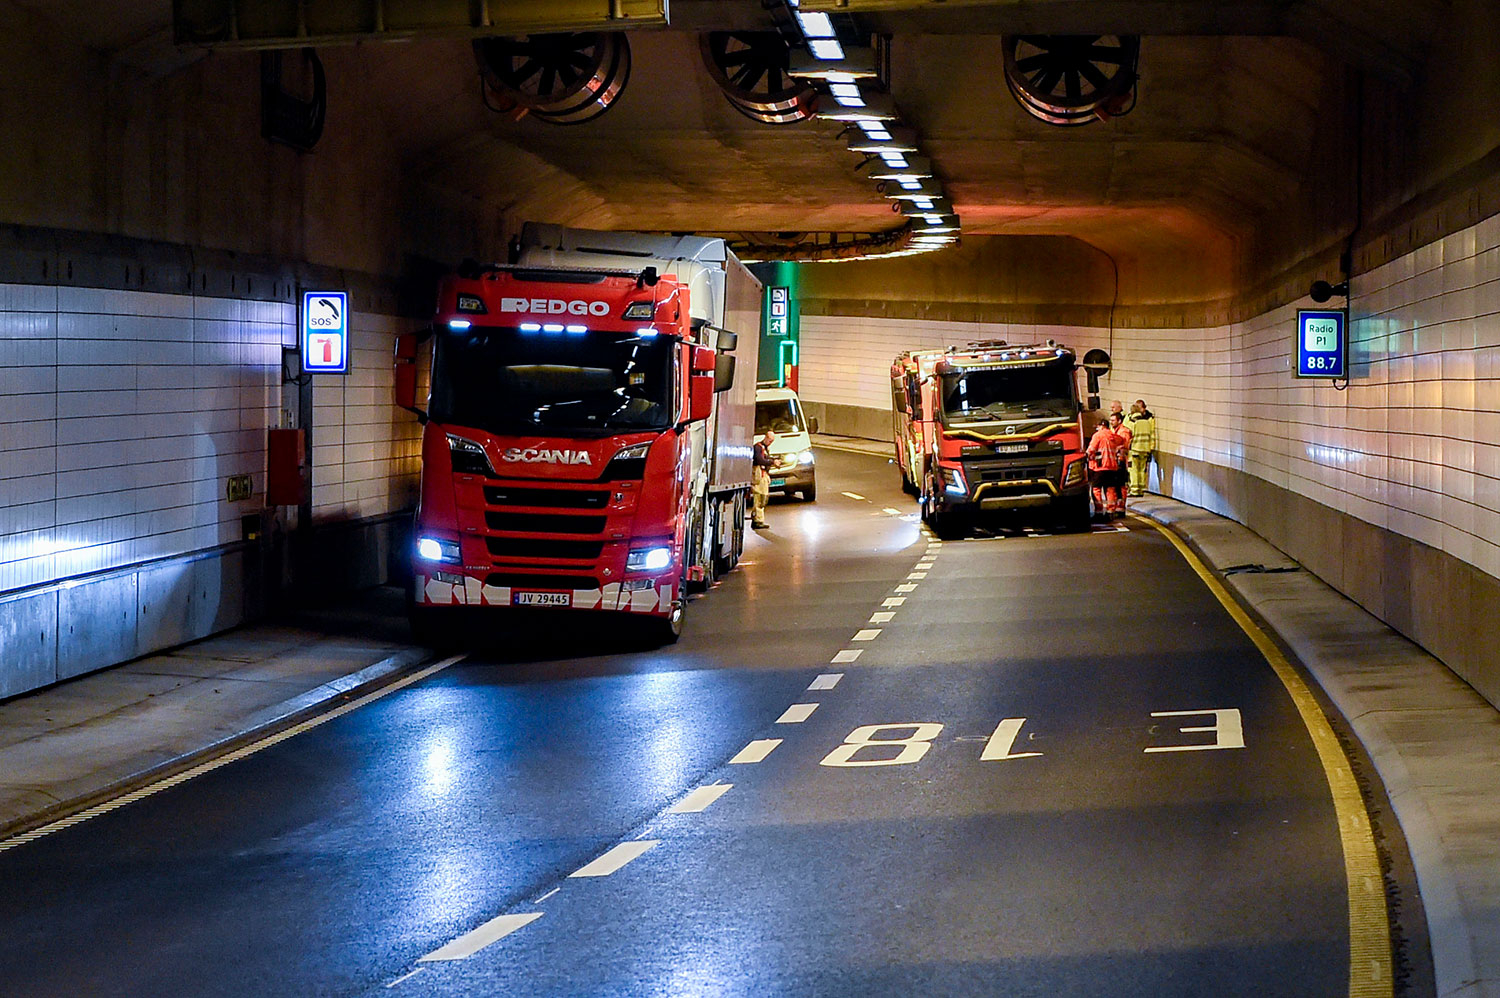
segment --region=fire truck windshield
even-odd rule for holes
[[[624,430],[666,428],[674,415],[673,372],[676,340],[667,336],[647,337],[619,331],[549,332],[475,326],[464,331],[440,331],[432,374],[431,415],[433,419],[503,434],[535,434],[558,431],[609,433]]]
[[[1059,417],[1072,418],[1078,413],[1071,370],[1059,365],[960,369],[940,376],[942,415],[946,423],[968,423],[1000,420]]]

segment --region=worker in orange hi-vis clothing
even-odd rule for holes
[[[1086,449],[1087,459],[1092,483],[1095,517],[1102,519],[1111,519],[1117,507],[1123,508],[1123,501],[1120,496],[1116,476],[1120,466],[1119,457],[1121,440],[1110,426],[1112,419],[1100,423]]]

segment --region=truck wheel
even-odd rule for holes
[[[914,497],[920,497],[920,490],[903,469],[901,472],[902,486],[902,491],[908,495]]]
[[[651,618],[653,637],[659,645],[666,645],[675,643],[681,635],[685,613],[686,597],[683,587],[679,584],[670,614],[663,618]]]
[[[951,512],[933,512],[929,522],[933,531],[940,539],[949,540],[962,538],[967,532],[966,525],[959,514]]]
[[[1085,493],[1084,495],[1058,501],[1058,520],[1060,529],[1069,532],[1087,532],[1092,528],[1089,496]]]

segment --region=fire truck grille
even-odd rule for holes
[[[485,514],[486,524],[489,530],[511,532],[580,534],[599,535],[605,530],[607,520],[606,516],[597,516],[490,511]]]
[[[1056,481],[1060,479],[1062,468],[1062,461],[1037,462],[1032,460],[1014,462],[994,460],[964,462],[965,473],[971,485],[983,483],[999,483],[1046,479]]]
[[[603,509],[607,504],[611,493],[607,490],[589,490],[517,487],[508,486],[486,486],[483,491],[486,504],[492,506],[520,506],[565,509]]]
[[[485,581],[487,585],[500,586],[522,589],[581,590],[600,589],[599,580],[593,576],[577,575],[510,572],[497,572],[489,575]]]
[[[593,561],[600,557],[603,547],[603,541],[597,541],[517,538],[492,536],[485,539],[490,554],[498,558],[532,558]]]

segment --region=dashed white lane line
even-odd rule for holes
[[[535,904],[541,904],[561,891],[561,887],[556,887],[551,890],[533,902]]]
[[[860,649],[846,649],[838,652],[831,660],[831,664],[840,664],[855,662],[863,651]]]
[[[918,587],[914,584],[910,583],[905,583],[894,587],[894,591],[898,593],[908,593],[913,591]]]
[[[884,513],[892,515],[902,515],[903,511],[895,508],[887,507],[883,509]]]
[[[881,629],[875,628],[870,629],[860,629],[853,637],[853,641],[870,641],[875,639],[881,633]]]
[[[425,968],[419,967],[411,971],[392,981],[385,986],[388,989],[392,989],[407,980],[422,972]]]
[[[918,580],[925,579],[928,574],[924,571],[914,571],[908,574],[907,579],[911,580],[912,579]]]
[[[783,711],[775,721],[779,725],[798,725],[813,715],[813,711],[817,709],[817,704],[792,704]]]
[[[782,743],[782,739],[760,739],[752,741],[733,757],[729,760],[729,764],[752,764],[762,761],[778,746]]]
[[[843,677],[843,673],[833,673],[829,674],[819,674],[807,688],[808,691],[828,690],[833,689]]]
[[[855,493],[846,491],[841,493],[844,496],[855,500],[866,501],[866,497]]]
[[[524,927],[542,916],[542,912],[508,914],[499,916],[421,958],[418,962],[452,961],[466,959],[500,939]]]
[[[677,814],[702,812],[732,788],[733,784],[714,784],[697,788],[670,808],[665,813]]]
[[[662,840],[656,839],[639,839],[619,844],[589,863],[570,874],[570,878],[609,876],[657,845]]]
[[[905,601],[905,597],[901,596],[895,597],[887,597],[882,604],[883,607],[899,607],[903,605]]]
[[[934,562],[929,560],[927,561],[921,561],[914,566],[914,569],[924,571],[929,570],[934,567]]]
[[[871,623],[886,623],[891,621],[895,617],[895,612],[886,611],[873,613],[869,621]]]

